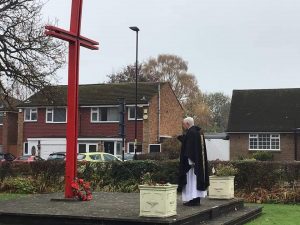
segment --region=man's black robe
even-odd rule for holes
[[[191,166],[189,164],[188,159],[192,160],[195,164],[194,168],[195,174],[197,178],[197,189],[200,191],[205,191],[209,185],[209,177],[208,168],[207,155],[205,141],[203,133],[200,128],[196,126],[192,126],[192,127],[188,129],[186,135],[179,136],[178,138],[182,143],[180,158],[179,170],[179,174],[178,189],[181,190],[187,184],[187,180],[186,173],[190,170]]]

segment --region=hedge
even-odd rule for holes
[[[141,184],[144,174],[150,172],[153,181],[159,183],[177,183],[178,171],[178,160],[157,161],[153,160],[138,160],[133,161],[106,163],[78,163],[78,176],[90,182],[93,190],[100,191],[114,191],[129,192],[138,191],[138,184]],[[237,193],[255,193],[257,189],[271,191],[275,188],[288,188],[296,190],[296,196],[299,192],[300,170],[300,162],[252,161],[212,161],[208,163],[210,171],[219,164],[231,164],[238,169],[238,173],[235,177],[235,188]],[[2,163],[0,166],[0,191],[7,191],[19,193],[26,192],[39,193],[59,191],[63,191],[64,184],[65,162],[45,161],[43,162],[37,162],[29,164],[20,164],[16,165],[9,163]],[[22,188],[22,185],[27,187]]]

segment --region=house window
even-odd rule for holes
[[[135,120],[135,107],[128,107],[128,120]],[[137,107],[137,119],[139,120],[143,119],[143,107]]]
[[[28,149],[28,142],[25,142],[24,145],[24,155],[28,155],[29,154]]]
[[[0,125],[3,125],[3,119],[4,113],[2,112],[0,112]]]
[[[79,144],[79,147],[78,152],[81,153],[86,153],[86,144]]]
[[[249,134],[249,150],[280,150],[280,134]]]
[[[97,152],[97,144],[87,144],[83,143],[85,144],[79,144],[78,147],[78,152],[81,153],[93,152]]]
[[[26,108],[24,112],[24,121],[37,121],[37,108]]]
[[[132,143],[128,143],[128,152],[130,153],[134,153],[134,142],[130,142]],[[136,151],[137,153],[141,153],[142,151],[142,144],[141,143],[137,143],[137,147]]]
[[[118,108],[116,107],[99,107],[97,108],[91,108],[91,121],[94,122],[118,122],[119,120],[119,115]]]
[[[46,113],[46,122],[49,123],[65,123],[66,121],[66,108],[47,108]]]

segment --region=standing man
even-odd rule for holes
[[[178,136],[178,138],[182,143],[180,158],[179,173],[179,180],[178,184],[180,190],[182,190],[182,200],[184,205],[189,206],[196,206],[200,205],[200,198],[206,197],[209,184],[208,166],[206,148],[203,131],[198,127],[194,125],[194,118],[188,117],[183,120],[183,128],[186,130],[186,134]]]

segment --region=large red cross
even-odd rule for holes
[[[72,198],[74,197],[71,185],[71,182],[76,178],[77,172],[77,148],[78,126],[78,91],[79,69],[79,60],[80,46],[82,46],[94,50],[98,49],[97,45],[99,44],[98,42],[91,40],[80,35],[81,20],[82,4],[83,0],[72,0],[71,16],[70,27],[70,31],[69,31],[52,26],[46,26],[45,34],[51,36],[64,40],[69,42],[69,56],[68,79],[68,86],[67,121],[67,138],[66,161],[65,184],[65,198]]]

